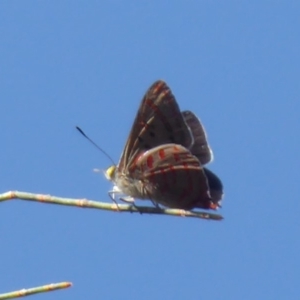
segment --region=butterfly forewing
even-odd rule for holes
[[[210,201],[209,190],[206,177],[198,159],[190,153],[187,149],[180,145],[174,144],[166,144],[151,149],[140,156],[136,163],[135,169],[132,173],[133,177],[142,181],[143,185],[144,191],[152,201],[156,202],[165,206],[186,209],[190,209],[196,206],[200,200],[203,208],[210,208]]]
[[[118,170],[121,171],[128,166],[132,164],[141,153],[162,144],[171,143],[186,145],[191,145],[192,141],[191,134],[189,128],[186,124],[184,118],[181,113],[178,105],[170,89],[165,82],[160,80],[155,82],[149,89],[145,95],[141,103],[126,144],[118,166]]]
[[[191,147],[190,148],[187,144],[186,146],[193,154],[194,155],[198,158],[202,165],[206,164],[212,161],[213,157],[212,151],[209,145],[208,146],[207,137],[204,128],[199,119],[190,111],[183,111],[182,114],[186,122],[192,133],[193,137],[193,143]]]

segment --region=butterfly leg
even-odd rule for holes
[[[112,190],[108,192],[108,194],[112,201],[116,204],[118,212],[120,210],[117,202],[115,199],[115,195],[118,194],[118,190],[115,188],[118,188],[114,186]]]
[[[109,195],[112,201],[117,205],[119,211],[118,203],[116,201],[116,195],[118,194],[122,194],[117,186],[114,186],[112,190],[108,192]],[[120,197],[119,199],[124,202],[129,203],[129,204],[134,205],[134,198],[130,196],[123,196],[125,197]]]
[[[130,208],[134,208],[140,212],[141,215],[142,213],[139,208],[140,207],[135,204],[135,199],[133,197],[129,196],[127,196],[119,198],[120,200],[130,204]]]
[[[134,198],[130,196],[126,196],[124,197],[120,197],[119,199],[124,202],[131,204],[135,203],[134,202]]]
[[[151,203],[155,206],[155,208],[162,210],[162,208],[160,207],[158,203],[151,199],[150,198]]]
[[[130,196],[125,196],[127,197],[121,197],[120,200],[130,204],[137,209],[139,209],[139,205],[138,207],[135,203],[135,199],[134,198]],[[150,200],[155,207],[156,208],[161,210],[162,209],[157,202],[154,201],[150,199]]]

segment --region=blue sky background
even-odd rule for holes
[[[0,204],[0,292],[62,281],[73,281],[73,289],[35,296],[34,299],[293,299],[299,299],[300,253],[299,189],[300,37],[300,1],[171,1],[0,1],[0,101],[1,113],[0,182],[1,192],[16,190],[67,197],[96,199],[110,202],[107,192],[111,186],[101,174],[93,173],[92,169],[109,167],[109,161],[73,129],[78,124],[117,161],[121,153],[143,94],[156,79],[164,79],[170,86],[181,108],[194,111],[201,119],[208,133],[216,160],[209,166],[224,182],[225,196],[220,212],[226,219],[220,222],[162,216],[135,215],[42,204],[15,200]]]

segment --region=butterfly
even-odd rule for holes
[[[114,183],[114,188],[109,192],[114,201],[116,194],[126,195],[122,200],[131,201],[138,199],[149,199],[154,203],[173,208],[190,209],[196,208],[214,209],[218,207],[220,192],[222,195],[222,185],[217,176],[202,166],[212,159],[212,153],[207,143],[205,132],[200,122],[192,112],[181,112],[179,107],[170,89],[164,81],[160,80],[154,83],[146,93],[142,100],[118,165],[109,167],[105,173],[106,177]],[[219,192],[217,197],[212,196],[214,188]]]

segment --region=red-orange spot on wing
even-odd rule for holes
[[[165,157],[165,153],[164,149],[160,149],[158,155],[159,153],[159,157],[162,159],[166,158]]]
[[[211,209],[216,210],[218,207],[218,205],[212,202],[210,202],[209,207]]]
[[[135,171],[136,167],[137,167],[138,161],[141,157],[143,154],[142,152],[141,154],[137,155],[133,161],[132,163],[131,170],[131,171]]]
[[[153,160],[154,162],[153,157],[152,155],[149,155],[147,159],[147,165],[149,168],[153,168]]]

